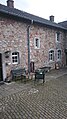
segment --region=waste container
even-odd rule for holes
[[[45,69],[39,69],[35,70],[35,81],[38,80],[38,82],[41,78],[42,79],[44,84],[45,80]]]

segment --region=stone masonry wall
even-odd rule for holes
[[[28,24],[25,24],[25,23],[10,19],[0,17],[0,54],[1,52],[4,56],[3,59],[3,63],[4,61],[6,65],[6,62],[9,62],[10,64],[11,65],[7,66],[6,67],[7,72],[11,71],[11,69],[19,67],[26,67],[27,70],[28,68],[28,57],[27,40],[27,28]],[[60,31],[56,29],[50,28],[49,28],[42,26],[34,25],[34,24],[30,26],[30,35],[29,33],[30,41],[30,61],[34,61],[35,65],[35,69],[39,67],[41,67],[45,65],[45,64],[49,64],[52,68],[55,68],[55,64],[57,61],[56,56],[57,58],[57,56],[56,52],[58,48],[60,48],[62,52],[62,58],[60,62],[62,64],[60,65],[65,64],[65,58],[64,60],[65,55],[64,50],[64,35],[63,31]],[[20,63],[16,65],[12,64],[11,59],[11,53],[15,51],[18,51],[20,54]],[[34,41],[35,37],[39,38],[40,40],[40,47],[39,49],[35,49],[34,45]],[[49,50],[52,49],[54,50],[54,60],[53,62],[49,62]],[[61,39],[59,44],[56,43],[56,36],[55,36],[57,31],[59,31],[61,36],[60,39]],[[10,51],[10,55],[8,59],[5,58],[5,54],[3,54],[7,51]]]
[[[58,62],[62,65],[60,66],[65,65],[65,61],[64,56],[65,58],[64,47],[64,35],[63,31],[58,31],[60,30],[44,27],[43,27],[35,25],[36,26],[31,27],[30,30],[30,43],[31,57],[31,62],[33,60],[35,64],[35,69],[39,67],[45,66],[45,64],[49,65],[53,68],[55,68],[55,64],[57,61],[57,49],[61,49],[62,54],[62,58],[60,62]],[[40,39],[40,49],[35,49],[34,44],[34,38],[36,38],[36,37]],[[50,62],[49,59],[49,50],[52,49],[54,50],[54,61]],[[56,41],[56,32],[60,32],[60,41],[58,44]]]
[[[27,27],[26,29],[26,24],[22,22],[17,21],[10,19],[0,17],[0,53],[2,53],[4,55],[3,62],[5,62],[5,65],[7,61],[8,62],[10,63],[10,66],[6,66],[6,69],[8,73],[11,69],[19,67],[26,67],[26,62],[28,62],[27,59],[28,59],[27,56],[28,56],[27,49],[27,29],[26,31]],[[14,51],[18,51],[20,55],[20,63],[17,65],[12,64],[11,60],[11,56],[12,52],[16,52]],[[10,51],[10,55],[9,58],[5,58],[5,53],[6,51]]]

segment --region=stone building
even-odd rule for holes
[[[50,20],[47,20],[37,16],[19,10],[14,8],[14,1],[12,0],[7,0],[7,6],[0,4],[0,81],[5,81],[7,74],[10,74],[11,70],[17,68],[23,68],[25,67],[28,72],[32,72],[39,67],[47,66],[51,66],[51,67],[53,70],[56,66],[57,63],[59,67],[61,67],[67,65],[67,53],[65,53],[65,51],[66,47],[65,47],[67,36],[67,28],[66,28],[60,24],[55,23],[54,20],[54,16],[50,16]]]

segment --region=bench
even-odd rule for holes
[[[19,69],[17,69],[11,70],[12,79],[16,79],[20,78],[21,80],[24,79],[26,79],[26,71],[24,67],[23,69],[21,68]],[[27,80],[25,80],[25,81],[26,81]]]
[[[42,79],[44,84],[45,80],[45,70],[40,68],[36,70],[35,71],[35,80],[34,81],[38,80],[38,82],[41,78]]]

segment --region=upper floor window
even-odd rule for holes
[[[13,52],[12,55],[12,63],[14,64],[18,64],[19,62],[19,52]]]
[[[60,33],[58,31],[56,34],[56,41],[59,42],[60,42]]]
[[[35,38],[34,41],[34,47],[36,48],[40,48],[40,39],[39,38]]]
[[[54,61],[54,50],[50,50],[49,53],[49,61]]]
[[[58,50],[57,53],[57,60],[61,60],[61,50]]]

